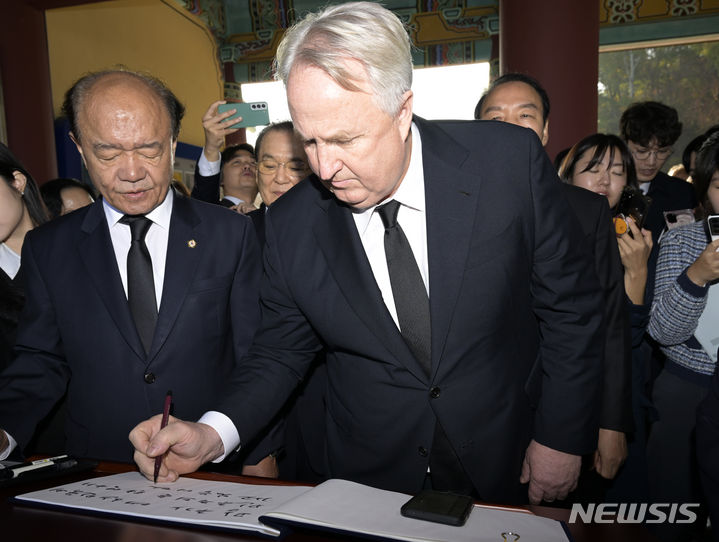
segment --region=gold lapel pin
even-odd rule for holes
[[[192,239],[188,241],[187,244],[189,248],[195,248],[197,245],[196,241],[193,239]]]

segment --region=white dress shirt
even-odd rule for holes
[[[375,209],[393,199],[400,203],[397,219],[411,247],[426,289],[429,296],[429,276],[427,250],[425,196],[421,141],[417,127],[412,123],[412,146],[409,166],[406,174],[394,195],[378,205],[360,212],[353,213],[354,220],[375,279],[380,289],[384,302],[399,329],[399,324],[387,264],[384,245],[385,226]]]
[[[14,279],[20,267],[21,261],[21,256],[14,251],[4,243],[0,243],[0,268],[7,274],[10,279]]]
[[[162,294],[170,224],[173,205],[173,192],[169,189],[167,195],[162,203],[145,216],[153,221],[145,237],[145,242],[151,257],[157,306],[159,312]],[[115,255],[124,290],[127,298],[127,257],[131,242],[130,225],[119,222],[125,213],[115,209],[103,198],[103,206],[109,229]]]
[[[197,163],[199,174],[205,177],[208,177],[219,174],[221,170],[221,159],[211,162],[206,158],[203,150]]]

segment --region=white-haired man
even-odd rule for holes
[[[306,17],[287,32],[277,54],[277,75],[285,82],[291,115],[316,177],[303,181],[273,205],[266,218],[265,279],[261,290],[263,323],[244,362],[243,375],[232,383],[215,410],[227,414],[229,429],[177,421],[161,431],[157,417],[142,423],[131,434],[137,463],[147,476],[152,472],[153,458],[169,449],[160,472],[161,480],[172,480],[249,438],[280,408],[321,347],[327,351],[326,430],[326,474],[398,491],[415,492],[426,486],[465,492],[496,502],[526,502],[528,488],[530,501],[562,499],[576,484],[581,454],[595,449],[601,350],[599,287],[552,168],[535,136],[511,125],[455,121],[431,123],[412,116],[410,41],[398,17],[376,3],[358,2],[334,6]]]

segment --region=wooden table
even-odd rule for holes
[[[77,512],[41,509],[9,502],[9,498],[16,495],[84,479],[135,470],[134,466],[114,463],[100,463],[94,471],[73,474],[46,480],[0,488],[0,531],[2,540],[30,542],[53,540],[95,540],[105,542],[176,542],[255,541],[268,539],[242,533],[219,531],[193,526],[150,523],[135,519],[116,517],[104,517]],[[590,524],[576,523],[568,525],[575,542],[657,542],[641,525],[616,524]],[[305,531],[293,533],[283,540],[289,542],[346,542],[366,539]],[[189,475],[196,478],[247,483],[295,485],[280,481],[203,472]],[[536,506],[527,507],[537,515],[565,521],[569,518],[569,510]]]

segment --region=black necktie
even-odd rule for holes
[[[131,243],[127,258],[128,303],[138,332],[146,353],[149,353],[153,338],[157,317],[157,307],[151,258],[145,242],[145,237],[152,223],[150,219],[142,215],[124,215],[119,221],[125,224],[129,224],[131,231]]]
[[[431,331],[429,301],[424,283],[410,245],[401,227],[396,221],[400,203],[393,200],[376,209],[383,222],[385,229],[384,244],[390,279],[401,335],[418,361],[424,369],[427,375],[431,374]]]
[[[379,214],[385,227],[384,244],[391,285],[397,313],[401,335],[427,374],[431,376],[431,328],[429,300],[417,263],[405,234],[397,222],[397,215],[401,203],[393,200],[377,208]],[[435,428],[429,460],[431,473],[432,487],[439,490],[453,490],[460,493],[472,494],[473,488],[472,482],[467,476],[438,419],[435,424]],[[440,387],[432,387],[432,393],[442,394]]]

